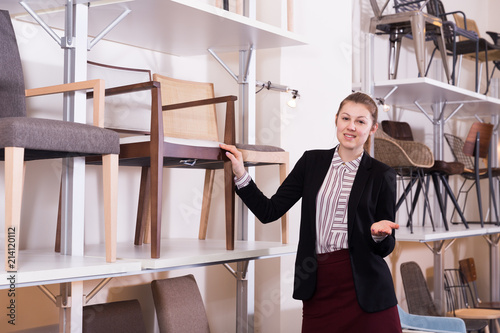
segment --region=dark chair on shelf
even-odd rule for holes
[[[475,308],[500,309],[500,302],[496,301],[482,301],[479,296],[476,283],[477,279],[477,272],[475,264],[474,258],[470,257],[471,258],[467,258],[459,260],[459,268],[465,283],[469,284],[472,294],[472,300]]]
[[[374,154],[375,158],[391,167],[395,169],[398,174],[399,178],[403,183],[403,192],[396,205],[397,211],[404,201],[406,203],[406,198],[411,191],[416,182],[418,191],[425,190],[424,184],[425,182],[423,169],[431,167],[434,163],[433,155],[430,149],[425,145],[419,142],[394,139],[379,128],[375,133],[374,148]],[[413,203],[411,211],[407,208],[409,220],[408,222],[411,232],[413,232],[413,226],[412,217],[415,206]],[[432,218],[432,214],[429,214],[432,226],[434,230],[434,223]],[[408,180],[408,185],[404,185],[404,180]],[[425,193],[424,197],[427,202],[428,198]],[[416,193],[414,198],[418,197],[418,193]]]
[[[119,137],[117,133],[103,128],[104,106],[104,81],[96,80],[66,84],[49,87],[25,90],[21,61],[10,17],[8,11],[0,11],[0,39],[2,47],[0,51],[0,76],[2,80],[0,87],[0,137],[1,159],[5,161],[5,231],[5,265],[7,271],[17,270],[21,211],[22,192],[24,180],[24,165],[25,161],[95,155],[102,159],[103,163],[106,259],[109,263],[116,260],[116,236],[117,192]],[[90,125],[56,120],[27,117],[26,104],[26,97],[46,95],[89,89],[94,89],[94,125]],[[12,248],[8,246],[9,242],[15,244]]]
[[[445,42],[444,43],[441,19],[424,12],[422,12],[429,0],[413,1],[415,0],[394,0],[394,6],[396,13],[392,14],[383,14],[390,0],[386,1],[381,9],[379,6],[377,0],[370,0],[371,6],[375,16],[371,18],[370,27],[370,33],[376,33],[389,34],[390,47],[389,60],[389,79],[395,79],[397,75],[400,50],[403,37],[410,36],[413,40],[414,48],[419,76],[424,77],[426,74],[425,68],[426,64],[426,55],[425,46],[426,38],[432,34],[440,47],[442,58],[446,58]],[[443,61],[443,68],[449,83],[450,77],[446,61]]]
[[[478,69],[478,63],[484,63],[486,67],[486,73],[487,85],[485,94],[488,93],[490,82],[488,61],[493,61],[500,60],[500,48],[481,37],[475,21],[467,18],[463,11],[446,12],[441,0],[431,0],[428,5],[428,12],[439,17],[443,20],[443,28],[445,36],[446,47],[453,57],[453,72],[452,80],[455,85],[455,77],[454,77],[457,58],[457,54],[466,58],[475,61],[476,67],[476,91],[479,92]],[[447,15],[453,15],[454,22],[447,19]]]
[[[475,61],[475,86],[476,91],[479,91],[478,69],[478,59],[480,48],[480,41],[479,37],[475,31],[469,30],[457,26],[454,21],[450,21],[447,16],[456,13],[456,12],[447,13],[441,0],[430,0],[427,5],[427,10],[429,14],[441,18],[443,23],[443,30],[446,49],[448,54],[452,56],[452,60],[451,83],[454,85],[458,84],[456,67],[459,55],[470,54],[474,53],[475,57],[471,59]],[[439,45],[436,39],[435,43],[435,47],[431,56],[431,61]],[[481,45],[484,49],[484,44]],[[463,14],[463,12],[458,12]]]
[[[469,285],[465,281],[460,269],[445,269],[444,284],[444,288],[446,296],[447,315],[461,318],[465,320],[477,319],[482,320],[488,320],[491,326],[495,328],[495,332],[498,332],[500,328],[498,321],[500,318],[500,310],[479,308],[474,307],[474,301],[472,297],[472,292]]]
[[[150,131],[117,130],[127,133],[121,140],[120,165],[142,167],[137,218],[135,244],[140,246],[149,233],[146,231],[149,219],[151,236],[151,258],[160,258],[161,230],[162,176],[163,168],[181,168],[206,170],[200,224],[199,239],[206,239],[209,212],[216,169],[224,169],[224,186],[226,229],[226,248],[230,250],[234,249],[234,213],[235,197],[233,179],[230,163],[220,148],[219,131],[217,124],[215,104],[226,103],[226,116],[223,142],[236,145],[241,152],[246,166],[279,165],[280,182],[287,177],[289,153],[278,147],[262,145],[235,144],[235,118],[234,109],[235,96],[215,97],[213,84],[175,79],[154,73],[153,81],[106,89],[106,96],[120,95],[143,90],[151,90],[151,114]],[[282,230],[282,243],[288,243],[287,214],[281,218]],[[87,159],[87,163],[97,163],[92,159]]]
[[[480,160],[488,157],[491,146],[491,138],[493,131],[493,125],[479,122],[474,122],[470,129],[465,142],[458,137],[450,134],[445,134],[445,138],[456,160],[464,164],[465,168],[463,173],[461,174],[464,179],[459,191],[457,198],[458,199],[461,193],[465,193],[464,208],[467,201],[468,192],[475,186],[476,188],[479,215],[481,226],[484,226],[484,218],[483,216],[480,181],[482,179],[488,179],[490,192],[490,198],[493,205],[496,221],[498,224],[498,211],[495,198],[495,194],[493,188],[493,180],[500,176],[500,168],[492,168],[489,158],[486,168],[480,168]],[[473,180],[472,185],[464,190],[467,180]]]
[[[210,332],[208,320],[203,301],[194,276],[190,274],[185,276],[152,281],[151,285],[158,321],[159,328],[161,333],[168,333],[172,332],[181,333],[189,333],[193,332],[206,333]]]
[[[432,298],[422,271],[419,265],[413,261],[401,263],[400,269],[404,291],[409,313],[411,314],[427,316],[440,316],[438,312],[435,304]],[[464,319],[467,332],[479,332],[487,327],[488,320]]]
[[[450,176],[459,175],[464,171],[464,165],[459,162],[448,162],[440,160],[434,160],[434,164],[430,167],[422,169],[427,179],[425,183],[426,189],[423,194],[428,193],[429,182],[429,178],[431,178],[434,185],[434,189],[437,194],[437,197],[445,228],[448,230],[448,220],[446,214],[447,207],[446,202],[447,197],[449,197],[460,216],[465,227],[468,228],[468,224],[459,206],[455,196],[449,184],[448,179]],[[406,122],[391,121],[385,120],[382,123],[382,128],[390,137],[400,140],[409,141],[413,141],[413,135],[410,125]],[[415,197],[412,206],[412,211],[414,210],[420,193],[422,184],[419,181],[417,188]],[[426,199],[424,207],[424,219],[427,207],[428,199]],[[440,184],[443,184],[445,193],[441,195]],[[408,194],[409,190],[405,190],[403,194],[404,195]]]
[[[83,333],[108,333],[112,332],[129,333],[146,333],[146,328],[140,304],[138,300],[127,300],[100,304],[88,305],[83,307],[82,330]]]

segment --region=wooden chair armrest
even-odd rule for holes
[[[93,80],[83,81],[50,86],[31,89],[26,89],[25,92],[26,97],[49,95],[59,93],[71,92],[91,89],[98,94],[96,98],[94,98],[93,107],[93,125],[100,127],[104,127],[104,93],[105,89],[104,80],[98,79]]]
[[[234,103],[237,99],[237,96],[232,95],[200,100],[161,106],[163,111],[173,110],[192,107],[213,104],[226,103],[226,115],[225,122],[224,143],[232,145],[236,144],[235,125],[235,112]]]

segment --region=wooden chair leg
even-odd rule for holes
[[[148,215],[150,211],[150,168],[146,166],[141,168],[141,175],[138,205],[136,224],[135,236],[134,245],[142,245],[145,233],[146,224],[149,223],[148,219]]]
[[[229,161],[224,161],[224,177],[225,209],[226,231],[226,250],[234,250],[235,236],[234,234],[235,230],[235,190],[231,162]]]
[[[116,262],[117,222],[117,212],[118,190],[118,154],[109,154],[103,156],[103,179],[105,227],[106,261],[109,262]]]
[[[14,147],[6,147],[5,150],[5,271],[17,271],[18,264],[19,238],[23,180],[23,176],[24,148]]]
[[[55,252],[60,253],[61,251],[61,214],[62,194],[62,178],[61,180],[59,193],[58,210],[57,219],[56,230],[55,245],[55,249],[54,247]]]
[[[199,239],[204,240],[206,239],[209,215],[213,189],[215,174],[215,170],[207,169],[205,175],[204,187],[201,212],[199,232]]]
[[[289,240],[288,221],[288,212],[282,216],[281,221],[282,240],[282,244],[288,244]],[[288,174],[288,162],[279,165],[280,183],[280,184],[284,181]]]

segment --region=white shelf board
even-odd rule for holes
[[[141,262],[142,269],[147,270],[155,269],[164,270],[217,264],[245,260],[261,259],[291,254],[295,254],[297,245],[293,244],[282,244],[278,242],[246,241],[235,241],[235,250],[226,250],[225,245],[225,240],[202,240],[186,238],[180,238],[176,239],[162,239],[161,244],[161,254],[159,259],[151,259],[151,248],[150,244],[144,244],[140,246],[136,246],[128,244],[118,244],[117,251],[117,255],[120,259],[127,260],[137,260]],[[104,253],[102,245],[86,247],[85,252],[88,255]]]
[[[254,49],[276,48],[306,44],[305,40],[298,35],[283,29],[194,0],[132,0],[126,1],[96,1],[89,7],[89,36],[96,36],[127,8],[131,10],[130,14],[107,34],[104,39],[137,47],[180,56],[190,56],[207,54],[207,49],[223,52],[246,50],[252,45]],[[64,26],[64,16],[62,11],[56,13],[40,14],[52,28],[62,30]],[[34,22],[28,14],[24,15],[24,9],[8,0],[8,7],[13,7],[17,19]],[[36,11],[37,1],[32,0],[33,7]],[[104,3],[107,5],[97,6]]]
[[[107,263],[103,257],[86,257],[62,255],[49,250],[41,251],[27,250],[25,251],[20,251],[18,272],[14,273],[0,270],[0,289],[4,289],[9,288],[9,277],[15,274],[15,283],[16,287],[46,284],[94,279],[103,276],[116,276],[133,272],[140,273],[142,264],[138,261],[124,260],[118,260],[114,263]]]
[[[38,251],[30,250],[20,251],[19,258],[19,267],[16,273],[0,271],[0,289],[9,288],[9,277],[15,273],[16,287],[40,285],[74,281],[79,281],[112,277],[145,274],[150,273],[154,270],[163,271],[182,268],[197,267],[246,260],[251,260],[269,258],[296,253],[296,244],[283,244],[279,242],[243,241],[236,241],[234,250],[225,250],[225,240],[163,239],[161,247],[161,259],[150,259],[151,249],[149,244],[135,246],[131,243],[119,243],[117,247],[118,260],[114,263],[107,263],[102,255],[105,251],[103,244],[85,246],[85,257],[61,255],[50,250]]]
[[[429,78],[424,77],[422,78],[398,79],[394,80],[378,81],[374,83],[374,97],[379,98],[384,98],[394,87],[398,88],[386,98],[385,103],[406,109],[420,112],[419,108],[415,105],[415,101],[424,108],[431,117],[433,113],[431,106],[438,103],[442,103],[446,102],[445,117],[453,112],[461,103],[465,104],[453,117],[466,118],[477,116],[488,116],[500,114],[500,99],[490,97],[478,93]]]
[[[428,242],[475,236],[479,236],[500,233],[500,227],[494,225],[488,224],[481,228],[480,224],[469,224],[469,229],[466,229],[463,224],[450,224],[447,232],[444,227],[437,227],[434,232],[429,222],[427,226],[413,226],[413,233],[410,232],[410,228],[401,225],[399,230],[396,231],[396,241],[419,242]]]

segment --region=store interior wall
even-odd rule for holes
[[[296,109],[290,109],[285,105],[290,96],[265,90],[256,95],[257,113],[257,143],[280,145],[290,152],[291,167],[306,149],[330,148],[336,144],[334,115],[340,102],[351,90],[351,82],[358,83],[361,78],[364,39],[367,31],[367,23],[372,14],[367,0],[337,1],[320,0],[313,2],[295,1],[294,31],[309,40],[309,45],[256,51],[256,79],[284,84],[299,90],[301,96]],[[205,303],[212,332],[235,332],[235,280],[221,265],[214,266],[119,278],[115,278],[92,300],[91,304],[134,298],[139,299],[149,332],[158,332],[149,284],[152,279],[182,275],[190,273],[195,275]],[[183,79],[214,82],[216,95],[238,94],[238,85],[211,56],[179,57],[102,40],[88,54],[89,60],[131,67],[148,68],[155,72]],[[291,299],[294,255],[261,260],[255,263],[255,332],[300,332],[301,302]],[[54,240],[61,161],[41,161],[27,163],[20,245],[22,249],[51,251]],[[164,238],[197,238],[204,172],[188,170],[165,170],[162,233]],[[38,25],[14,21],[28,88],[62,83],[63,74],[63,52]],[[58,309],[35,287],[25,287],[18,290],[18,330],[58,324]],[[139,170],[123,167],[119,175],[119,215],[118,241],[132,244],[139,184]],[[91,166],[86,171],[85,241],[88,245],[103,242],[101,178],[100,168]],[[401,262],[415,260],[422,266],[432,291],[433,258],[426,246],[418,243],[398,242],[395,251],[387,260],[392,271],[397,295],[402,306],[406,307],[399,271]],[[467,256],[475,256],[480,276],[480,294],[489,296],[489,260],[488,244],[479,236],[457,240],[445,254],[446,267],[452,267],[458,259]],[[482,33],[487,30],[500,31],[500,24],[494,14],[500,7],[495,1],[479,0],[473,4],[464,0],[443,0],[447,10],[463,10],[478,22]],[[411,120],[415,139],[432,147],[432,127],[424,115],[403,110],[392,110],[387,113],[380,113],[380,119]],[[45,97],[29,101],[29,114],[57,119],[61,116],[59,109],[60,97]],[[260,0],[256,2],[258,19],[277,26],[284,26],[286,14],[275,2]],[[212,202],[208,238],[224,239],[222,194],[220,190]],[[375,78],[386,79],[388,36],[379,36],[375,43]],[[277,168],[271,166],[257,170],[256,180],[266,194],[272,194],[277,186]],[[406,40],[403,47],[400,66],[400,77],[414,77],[416,73],[411,45]],[[264,226],[256,224],[256,239],[279,241],[279,223]],[[299,207],[298,203],[290,210],[290,243],[296,243],[298,239]],[[470,88],[472,64],[464,59],[461,86]],[[446,125],[445,131],[464,135],[469,124],[455,121]],[[238,71],[238,56],[235,52],[220,55],[233,71]],[[432,70],[433,78],[441,79],[438,60]],[[87,281],[83,286],[88,293],[98,281]],[[216,191],[222,183],[222,174],[217,172]],[[404,214],[398,214],[398,221],[403,227],[406,223]],[[9,329],[4,321],[0,321],[0,332]],[[58,294],[58,285],[48,285],[49,289]],[[0,195],[0,209],[4,208],[3,191]],[[7,299],[6,291],[1,290],[0,300]],[[445,148],[445,158],[452,159],[450,152]],[[1,176],[0,187],[4,185]]]

